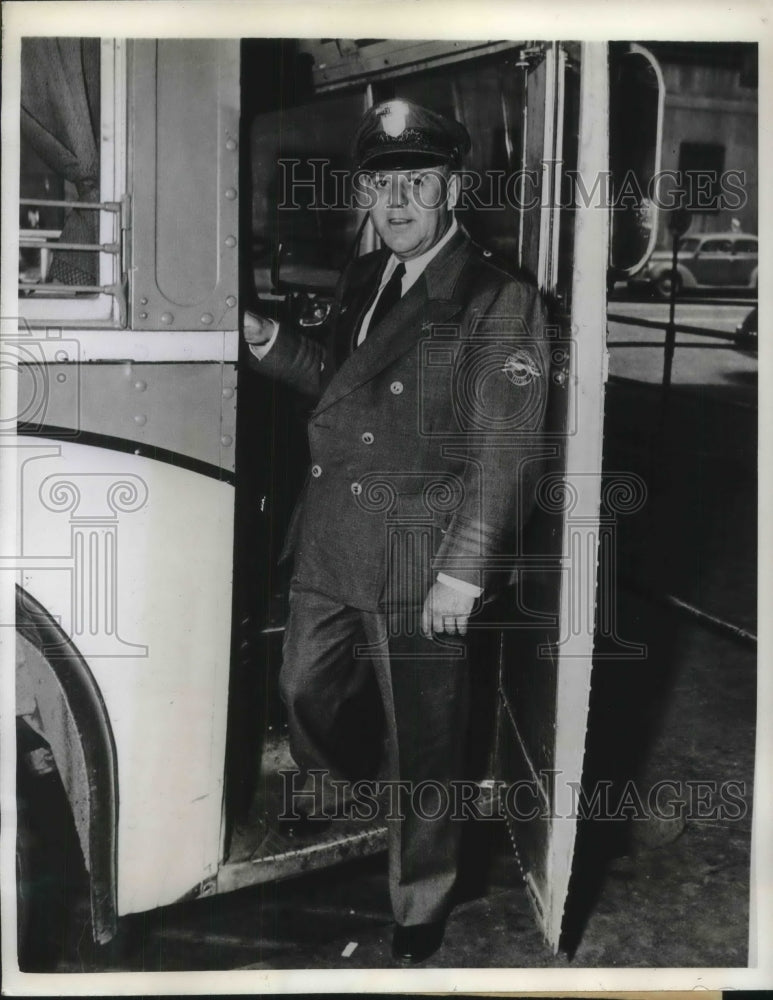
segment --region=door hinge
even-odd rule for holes
[[[559,48],[565,53],[565,65],[568,70],[578,71],[580,67],[581,55],[581,47],[579,42],[565,42],[563,41],[559,43]]]
[[[546,47],[545,43],[538,43],[536,44],[528,45],[519,50],[518,59],[515,65],[528,69],[534,69],[545,59],[546,53]]]
[[[129,323],[128,311],[131,293],[130,276],[132,271],[131,264],[131,196],[127,192],[121,197],[119,216],[119,254],[120,252],[118,286],[120,290],[118,297],[119,307],[119,322],[122,327],[127,327]]]

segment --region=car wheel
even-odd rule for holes
[[[672,280],[672,274],[670,271],[662,274],[655,280],[655,290],[656,294],[660,299],[669,300],[671,296]],[[676,295],[680,294],[682,287],[682,280],[679,274],[675,274],[673,281]]]

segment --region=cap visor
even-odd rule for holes
[[[401,151],[378,152],[363,156],[360,161],[360,169],[406,170],[434,166],[448,165],[452,160],[451,154],[442,152],[421,150],[399,150]]]

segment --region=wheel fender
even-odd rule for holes
[[[117,926],[117,893],[116,844],[118,811],[117,794],[117,757],[111,727],[100,691],[87,664],[75,646],[45,609],[29,594],[17,586],[16,597],[17,633],[17,712],[49,745],[71,807],[74,822],[90,881],[92,927],[95,941],[105,943],[114,936]]]
[[[683,287],[696,287],[696,282],[691,272],[679,263],[677,265],[677,271]],[[664,265],[652,272],[652,283],[654,284],[663,277],[670,275],[672,269],[670,265]]]

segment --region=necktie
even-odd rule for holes
[[[368,325],[368,331],[375,329],[376,325],[384,318],[389,311],[400,299],[402,291],[401,283],[406,270],[404,263],[399,263],[379,295],[376,305]]]

